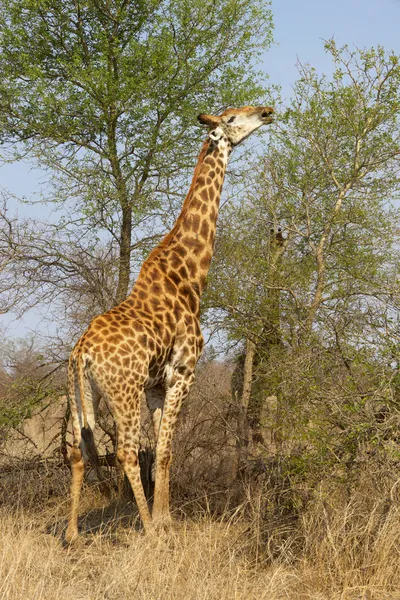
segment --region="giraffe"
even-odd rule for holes
[[[151,252],[143,265],[129,298],[107,312],[94,318],[72,351],[68,369],[68,391],[70,400],[74,441],[71,451],[71,507],[65,538],[70,543],[77,535],[78,508],[85,462],[95,454],[93,436],[99,399],[103,397],[115,419],[117,430],[117,457],[131,485],[145,533],[153,532],[169,523],[169,478],[172,438],[179,411],[193,381],[195,367],[203,347],[203,338],[200,330],[199,313],[200,296],[204,288],[212,257],[221,192],[228,160],[232,149],[261,126],[272,121],[272,107],[229,108],[219,116],[202,114],[198,116],[199,122],[208,127],[208,135],[203,144],[188,193],[173,228]],[[155,486],[152,516],[149,510],[140,477],[138,458],[140,422],[140,401],[144,392],[152,418],[156,442]]]

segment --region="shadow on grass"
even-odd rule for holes
[[[142,527],[136,506],[134,503],[122,500],[115,500],[108,505],[101,508],[94,508],[79,516],[78,521],[78,526],[79,536],[91,543],[94,537],[100,534],[114,543],[120,543],[118,535],[121,529],[134,531],[138,532],[142,531]],[[67,519],[62,520],[58,519],[46,527],[46,533],[59,539],[64,545],[68,546],[65,541],[65,533],[67,526]]]

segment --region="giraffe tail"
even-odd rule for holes
[[[97,477],[100,483],[100,486],[103,492],[107,492],[108,488],[105,484],[106,481],[103,473],[101,468],[101,464],[99,456],[95,442],[92,429],[88,426],[81,429],[81,434],[82,438],[81,445],[82,451],[84,455],[85,462],[89,461],[96,474]]]
[[[79,355],[75,363],[82,415],[83,425],[80,430],[81,438],[80,447],[86,464],[89,461],[100,483],[101,490],[107,494],[109,490],[104,475],[101,468],[101,463],[95,442],[92,428],[89,423],[89,420],[94,422],[92,415],[88,415],[87,405],[86,401],[88,393],[92,393],[87,388],[87,382],[85,382],[84,365],[84,359]],[[90,405],[92,400],[90,398]]]

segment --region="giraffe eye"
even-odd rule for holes
[[[233,116],[226,122],[229,123],[233,123],[235,119],[235,117]]]

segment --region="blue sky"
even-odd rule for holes
[[[334,37],[339,46],[344,44],[353,45],[361,48],[379,45],[400,54],[400,0],[338,0],[331,2],[320,0],[274,0],[272,7],[274,15],[275,29],[275,44],[265,56],[263,67],[270,78],[270,83],[282,85],[282,96],[287,99],[291,94],[291,88],[297,77],[296,64],[297,60],[310,63],[320,72],[330,73],[331,69],[330,58],[324,53],[323,40]],[[0,186],[19,196],[30,196],[40,188],[44,176],[32,169],[31,164],[19,164],[0,166]],[[3,319],[9,335],[23,335],[37,326],[43,330],[43,323],[38,313],[30,313],[20,321],[10,320],[9,315]],[[38,207],[26,206],[18,208],[20,213],[34,217],[36,210],[44,211]]]
[[[320,0],[274,0],[272,6],[274,15],[276,43],[266,55],[264,65],[272,83],[281,84],[283,96],[288,97],[291,93],[291,87],[297,76],[296,66],[297,59],[310,63],[320,72],[331,72],[331,63],[323,48],[323,41],[334,37],[338,45],[354,45],[360,48],[381,45],[400,54],[400,0],[335,0],[335,2]]]

